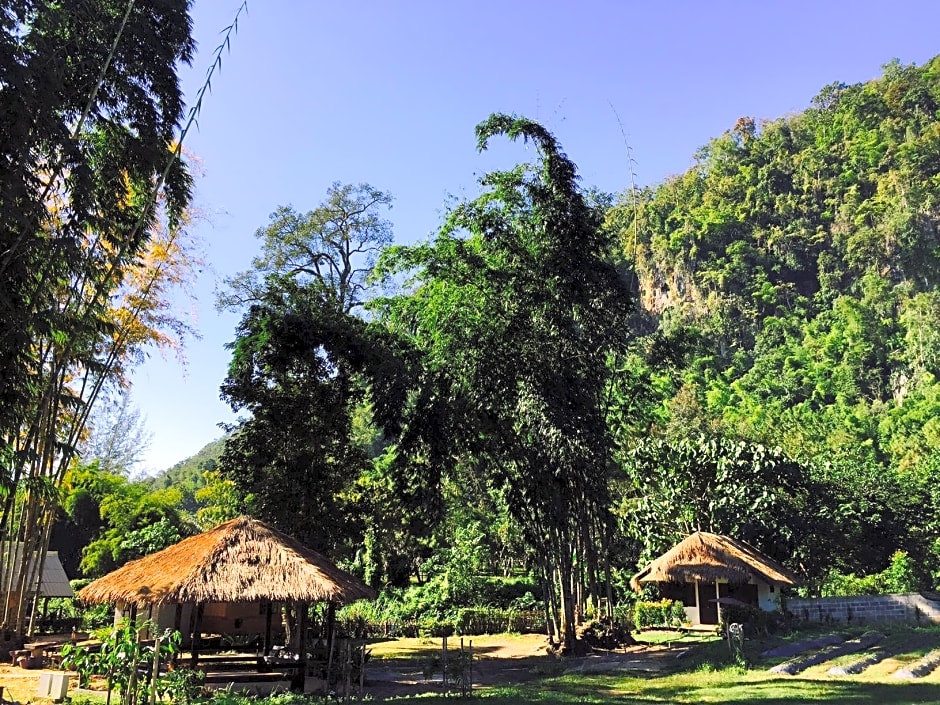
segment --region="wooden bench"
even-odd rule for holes
[[[265,668],[266,665],[263,657],[255,654],[199,654],[197,661],[197,665],[204,670],[219,671],[244,670],[253,666],[260,670]]]
[[[277,671],[260,672],[256,671],[212,671],[210,672],[205,672],[204,684],[263,682],[289,681],[291,677],[290,674]]]

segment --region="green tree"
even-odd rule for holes
[[[130,481],[125,475],[104,469],[99,460],[84,464],[75,464],[65,476],[61,489],[64,516],[60,516],[52,536],[52,547],[59,551],[67,568],[73,575],[80,572],[89,577],[98,577],[131,560],[172,545],[189,532],[180,511],[181,492],[174,489],[151,490],[146,483]]]
[[[192,178],[181,158],[184,108],[177,73],[180,64],[190,62],[193,46],[188,0],[172,0],[158,5],[111,1],[46,3],[6,0],[0,4],[0,69],[4,77],[0,90],[6,118],[0,133],[0,152],[6,165],[0,178],[0,309],[5,324],[0,336],[0,469],[0,539],[24,541],[28,552],[44,552],[50,539],[57,488],[74,456],[96,397],[110,385],[121,384],[126,367],[139,359],[146,345],[171,345],[187,329],[167,308],[166,289],[182,281],[188,264],[183,243]],[[13,583],[11,570],[0,571],[4,624],[23,630],[26,571]]]
[[[103,470],[127,475],[132,474],[135,467],[149,447],[152,434],[146,429],[146,422],[139,409],[132,405],[130,392],[125,392],[115,398],[101,399],[89,419],[89,433],[83,456],[85,462],[98,460]]]
[[[367,185],[333,185],[322,205],[303,216],[288,206],[276,210],[269,225],[255,233],[264,244],[251,269],[228,281],[228,290],[219,296],[220,305],[244,311],[234,342],[229,345],[233,357],[221,393],[234,409],[250,414],[232,429],[218,466],[223,477],[232,481],[252,512],[314,548],[336,557],[352,553],[362,532],[357,515],[349,510],[347,495],[358,477],[368,470],[371,462],[364,448],[354,442],[353,420],[358,406],[366,401],[371,384],[383,385],[387,375],[384,347],[371,326],[354,314],[369,293],[366,278],[375,252],[390,240],[390,226],[381,213],[391,202],[390,196]],[[363,375],[376,372],[378,380]]]
[[[540,561],[540,571],[556,588],[558,633],[565,649],[574,646],[575,582],[581,579],[597,590],[593,548],[605,542],[608,466],[611,444],[602,407],[612,353],[625,349],[631,298],[626,279],[611,262],[612,243],[602,228],[600,210],[591,207],[578,187],[575,168],[549,132],[533,121],[497,114],[477,126],[478,148],[483,151],[496,135],[533,143],[539,162],[483,176],[483,194],[452,209],[436,237],[423,245],[389,248],[378,265],[385,276],[410,275],[406,293],[380,301],[375,309],[394,330],[408,336],[421,355],[423,370],[399,445],[400,469],[416,484],[432,489],[461,462],[469,462],[502,492]]]
[[[628,455],[625,465],[631,485],[621,500],[621,516],[629,533],[642,542],[645,548],[642,560],[649,560],[697,530],[726,534],[745,541],[783,562],[792,562],[794,567],[819,547],[815,544],[807,545],[806,540],[820,531],[813,519],[820,492],[812,483],[809,472],[777,449],[702,434],[676,440],[652,439],[638,444]]]

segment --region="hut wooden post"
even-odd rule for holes
[[[329,601],[327,608],[327,619],[326,642],[328,644],[332,642],[333,635],[335,627],[335,619],[336,605],[334,601]]]
[[[273,602],[269,599],[266,604],[265,615],[265,628],[263,650],[263,656],[270,656],[271,648]]]
[[[298,656],[297,667],[294,672],[291,685],[291,689],[296,692],[303,693],[305,688],[305,680],[307,667],[306,660],[306,635],[308,602],[297,602],[296,607],[297,611],[295,645],[295,652]]]
[[[204,608],[204,603],[200,602],[194,606],[194,612],[191,651],[191,665],[194,670],[197,666],[201,639],[202,620]]]
[[[721,615],[722,617],[721,609],[720,596],[721,598],[718,578],[715,582],[716,594],[716,609],[717,621],[720,626],[721,623]]]
[[[160,666],[161,654],[160,647],[161,641],[159,632],[154,637],[154,654],[150,685],[150,694],[149,705],[156,705],[157,693],[157,684],[160,674]]]

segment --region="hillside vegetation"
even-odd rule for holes
[[[872,569],[900,546],[931,552],[937,527],[935,485],[940,445],[940,158],[940,56],[921,67],[888,63],[881,78],[864,84],[826,86],[803,113],[761,122],[746,117],[701,149],[692,169],[658,186],[622,195],[606,221],[620,238],[649,322],[681,359],[671,375],[660,375],[652,433],[672,437],[695,430],[781,447],[788,456],[813,466],[816,477],[838,495],[837,503],[859,519],[839,543],[872,556],[852,569]]]

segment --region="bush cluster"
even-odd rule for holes
[[[766,611],[752,605],[721,605],[721,621],[722,631],[725,631],[725,625],[736,623],[744,625],[746,633],[751,635],[764,634],[774,634],[786,630],[788,626],[787,616],[778,611]]]
[[[471,604],[461,603],[453,599],[448,587],[437,580],[403,589],[390,588],[382,591],[377,600],[370,602],[364,601],[345,606],[337,615],[342,629],[352,636],[427,636],[438,637],[451,634],[466,635],[508,632],[543,632],[545,624],[539,601],[533,595],[535,584],[528,578],[490,579],[480,580],[480,587]]]
[[[634,612],[634,623],[637,629],[657,627],[674,628],[681,626],[688,619],[682,603],[669,599],[664,599],[657,601],[637,601]]]
[[[920,581],[908,554],[903,551],[897,551],[892,555],[890,565],[882,572],[860,577],[852,574],[829,573],[819,589],[822,597],[837,596],[899,594],[917,591]]]

